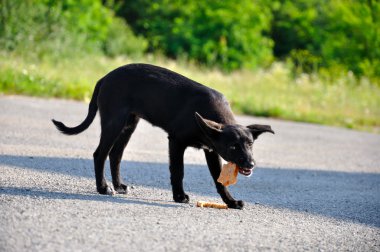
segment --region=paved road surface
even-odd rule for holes
[[[122,175],[131,188],[128,196],[104,196],[96,194],[92,161],[92,154],[97,145],[100,131],[98,119],[81,135],[69,137],[58,133],[50,122],[51,117],[61,120],[69,125],[75,125],[82,121],[88,111],[85,103],[52,99],[48,100],[13,96],[0,96],[0,251],[252,251],[263,250],[292,251],[314,250],[380,251],[380,136],[372,134],[336,128],[250,117],[237,117],[242,124],[257,123],[270,123],[277,135],[265,134],[255,143],[254,152],[258,167],[250,178],[239,177],[238,183],[230,188],[234,196],[247,202],[245,210],[200,209],[194,206],[197,200],[220,201],[204,161],[202,151],[188,150],[185,157],[185,187],[190,196],[191,204],[177,204],[172,201],[169,179],[166,134],[144,122],[140,123],[124,155],[122,166]],[[107,167],[107,179],[111,177]]]

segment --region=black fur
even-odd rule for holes
[[[227,101],[221,93],[200,84],[172,71],[156,66],[145,64],[130,64],[116,69],[98,81],[91,100],[87,117],[80,125],[72,128],[66,126],[60,122],[52,120],[56,127],[65,134],[72,135],[82,132],[91,124],[98,109],[101,117],[101,135],[99,145],[94,153],[94,162],[97,191],[102,194],[112,194],[113,190],[107,185],[104,175],[104,166],[107,156],[109,156],[114,189],[119,193],[126,193],[127,186],[122,183],[120,176],[120,162],[124,150],[141,117],[154,125],[162,128],[168,133],[171,182],[174,201],[185,203],[189,201],[188,195],[184,193],[183,184],[184,169],[183,158],[184,152],[187,147],[204,148],[206,160],[217,189],[223,200],[230,208],[243,208],[243,202],[234,200],[226,188],[216,181],[221,171],[221,157],[249,170],[255,166],[252,154],[252,145],[255,139],[263,132],[273,132],[269,125],[251,125],[246,127],[236,124],[233,114]]]

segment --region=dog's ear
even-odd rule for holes
[[[263,133],[268,132],[274,134],[274,132],[271,127],[270,125],[263,125],[253,124],[246,127],[250,130],[250,131],[255,139],[257,139],[257,137]]]
[[[221,133],[224,126],[222,124],[212,121],[213,120],[204,119],[199,113],[195,112],[195,118],[197,123],[203,132],[208,136],[212,138],[216,137],[217,136]]]

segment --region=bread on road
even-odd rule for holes
[[[197,203],[197,207],[202,207],[213,208],[222,209],[226,209],[229,207],[225,204],[222,204],[213,202],[199,201]]]

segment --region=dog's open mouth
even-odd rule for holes
[[[246,168],[240,167],[238,166],[239,172],[241,174],[248,177],[252,175],[252,170],[254,170],[250,168]]]

